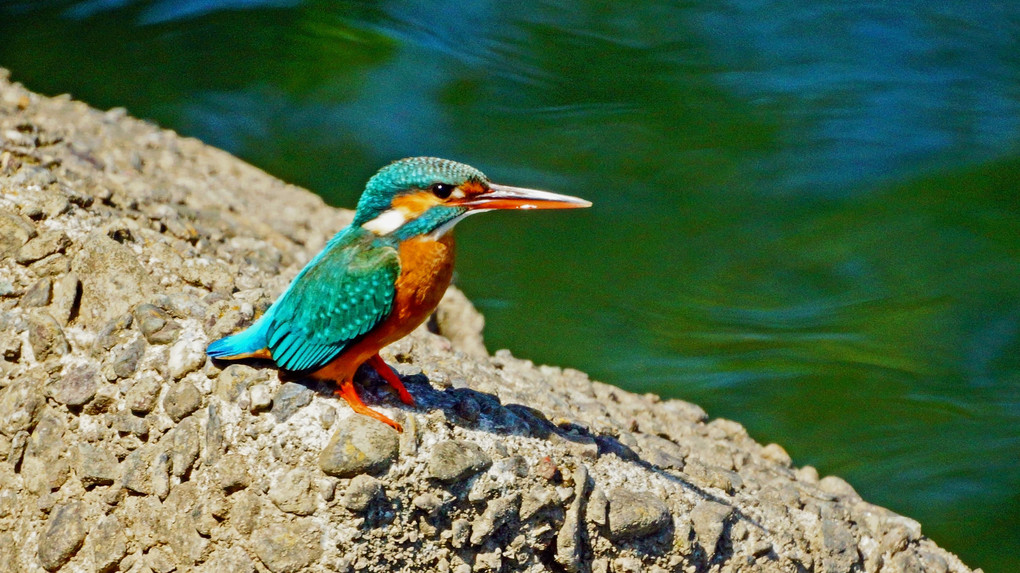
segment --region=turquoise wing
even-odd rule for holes
[[[354,235],[347,240],[333,242],[302,271],[285,293],[270,310],[272,317],[267,334],[268,347],[276,364],[286,370],[301,372],[319,369],[329,363],[354,341],[368,332],[386,318],[392,310],[395,293],[395,284],[400,272],[399,254],[393,246],[373,244],[367,237]]]

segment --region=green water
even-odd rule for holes
[[[545,363],[577,367],[628,389],[695,401],[713,415],[739,420],[761,442],[781,442],[797,461],[848,479],[864,497],[922,521],[925,533],[988,573],[1020,570],[1020,69],[1020,2],[782,2],[483,2],[169,1],[0,1],[0,63],[31,88],[50,94],[67,92],[100,108],[117,106],[232,152],[284,179],[311,188],[336,205],[352,206],[368,176],[387,161],[409,155],[438,155],[471,163],[499,182],[579,195],[596,203],[586,212],[489,214],[461,224],[457,282],[488,316],[488,345]]]

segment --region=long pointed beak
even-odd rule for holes
[[[562,209],[591,207],[592,203],[586,200],[571,196],[530,189],[491,184],[489,191],[470,197],[456,203],[457,205],[473,209]]]

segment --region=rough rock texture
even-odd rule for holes
[[[404,424],[403,435],[351,411],[325,384],[302,379],[284,383],[266,363],[215,364],[202,354],[207,342],[249,324],[350,215],[223,153],[127,116],[120,110],[100,112],[65,97],[43,98],[11,82],[0,72],[0,569],[91,571],[666,571],[970,571],[964,564],[923,536],[919,523],[866,502],[844,481],[792,466],[781,446],[756,444],[736,422],[709,419],[695,404],[631,394],[571,370],[534,365],[503,350],[489,357],[480,339],[481,316],[454,290],[428,327],[383,351],[418,402],[407,408],[371,373],[359,380],[366,401]]]

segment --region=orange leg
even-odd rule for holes
[[[412,396],[406,389],[396,372],[376,353],[371,357],[367,361],[370,366],[388,383],[396,390],[401,401],[408,405],[414,406],[415,402]]]
[[[356,391],[352,382],[348,379],[340,380],[336,393],[344,399],[352,409],[356,413],[368,416],[378,420],[392,427],[397,431],[402,433],[402,426],[398,423],[379,413],[371,409],[361,400]]]

